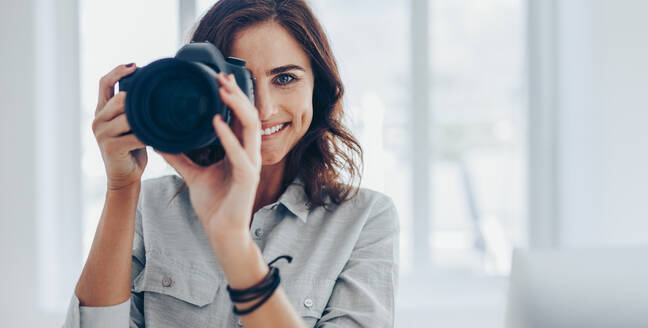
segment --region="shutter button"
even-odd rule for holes
[[[162,281],[162,285],[165,287],[169,287],[171,285],[172,281],[170,278],[166,278]]]
[[[261,237],[263,236],[263,230],[261,228],[257,228],[254,233],[255,233],[255,236],[260,238]]]
[[[308,298],[306,298],[304,302],[304,306],[308,308],[311,308],[313,304],[313,303],[312,299]]]

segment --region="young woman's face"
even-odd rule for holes
[[[231,52],[231,56],[243,59],[255,79],[254,88],[255,105],[258,110],[259,116],[262,126],[262,142],[261,147],[262,165],[272,165],[281,162],[287,154],[307,131],[311,123],[313,114],[312,99],[314,84],[314,79],[308,55],[301,48],[298,42],[282,27],[274,22],[267,22],[247,28],[239,32],[235,37]],[[235,120],[233,127],[234,131],[241,131],[240,123]]]

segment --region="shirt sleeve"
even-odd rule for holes
[[[325,328],[342,327],[394,327],[395,297],[398,286],[399,254],[399,238],[400,228],[397,212],[392,199],[385,195],[385,199],[374,206],[379,208],[367,219],[349,259],[338,278],[322,316],[315,327]]]
[[[68,307],[67,313],[63,328],[122,328],[126,327],[133,328],[139,328],[144,327],[143,306],[142,294],[131,291],[131,297],[124,302],[116,305],[99,307],[81,306],[78,298],[74,292]],[[145,263],[145,255],[141,224],[141,216],[138,208],[136,212],[136,218],[133,250],[131,272],[131,284],[135,277],[141,273]]]

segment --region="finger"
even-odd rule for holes
[[[127,155],[130,151],[147,147],[140,140],[136,138],[134,134],[127,134],[127,135],[118,137],[114,137],[107,139],[101,143],[102,151],[110,156],[117,155],[123,156]]]
[[[130,151],[143,148],[146,148],[146,145],[139,140],[134,134],[130,133],[123,136],[115,137],[123,146],[126,150]]]
[[[258,112],[254,106],[238,86],[235,81],[233,75],[226,76],[220,72],[218,79],[222,86],[219,90],[220,95],[224,102],[234,113],[241,124],[243,129],[242,134],[242,144],[250,159],[253,161],[260,151],[261,139],[260,131],[261,127],[260,121],[258,117]]]
[[[246,152],[242,147],[234,133],[231,129],[222,119],[220,115],[216,115],[213,120],[213,124],[217,134],[229,160],[232,166],[236,167],[250,162],[250,157],[249,159]]]
[[[158,150],[154,149],[155,152],[159,154],[169,163],[188,184],[191,184],[195,176],[204,169],[187,157],[184,153],[176,154],[165,153]]]
[[[131,130],[124,112],[110,121],[99,124],[95,132],[97,139],[104,138],[115,137],[123,135]]]
[[[236,82],[232,74],[226,75],[222,72],[217,75],[217,79],[221,86],[220,91],[225,94],[230,96],[229,98],[231,103],[239,105],[235,110],[237,115],[240,119],[246,119],[244,123],[251,124],[255,123],[253,119],[254,118],[258,119],[258,112],[245,93],[240,88]]]
[[[107,102],[103,108],[99,110],[96,114],[95,119],[99,121],[109,121],[111,120],[125,111],[125,106],[126,92],[123,91],[118,93]]]
[[[234,74],[225,74],[224,72],[220,72],[221,77],[225,83],[225,85],[228,90],[229,91],[239,93],[244,96],[247,97],[243,91],[240,88],[236,82],[236,80]]]
[[[100,83],[98,97],[98,103],[97,107],[96,112],[103,108],[106,103],[113,97],[114,93],[114,87],[117,81],[123,77],[133,72],[136,66],[132,62],[130,67],[126,65],[120,65],[116,67],[107,74],[100,79]]]

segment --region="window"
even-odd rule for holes
[[[430,9],[432,73],[432,119],[430,124],[432,128],[433,184],[431,203],[434,209],[431,240],[436,265],[468,268],[494,275],[508,275],[512,246],[525,243],[521,229],[525,220],[525,142],[524,55],[524,31],[522,2],[518,0],[502,0],[484,1],[463,0],[459,1],[433,1]]]
[[[349,1],[332,3],[324,0],[310,1],[331,41],[346,88],[345,104],[353,129],[366,151],[363,185],[386,193],[396,201],[401,221],[401,282],[397,305],[398,326],[415,326],[425,319],[428,326],[472,327],[476,325],[500,327],[504,314],[506,279],[510,265],[512,247],[525,246],[526,202],[526,112],[524,58],[525,40],[524,3],[520,0],[444,0],[426,1]],[[421,91],[413,81],[427,81],[427,107],[421,107],[412,93]],[[420,70],[411,63],[426,44],[428,71]],[[427,193],[418,204],[413,199],[419,189]],[[427,9],[426,14],[411,11],[414,6]],[[428,33],[413,30],[413,26],[426,26]],[[412,124],[419,118],[428,118],[427,124]],[[422,158],[426,166],[415,165]],[[423,218],[414,213],[430,213]],[[425,247],[425,251],[417,250],[417,244]]]

